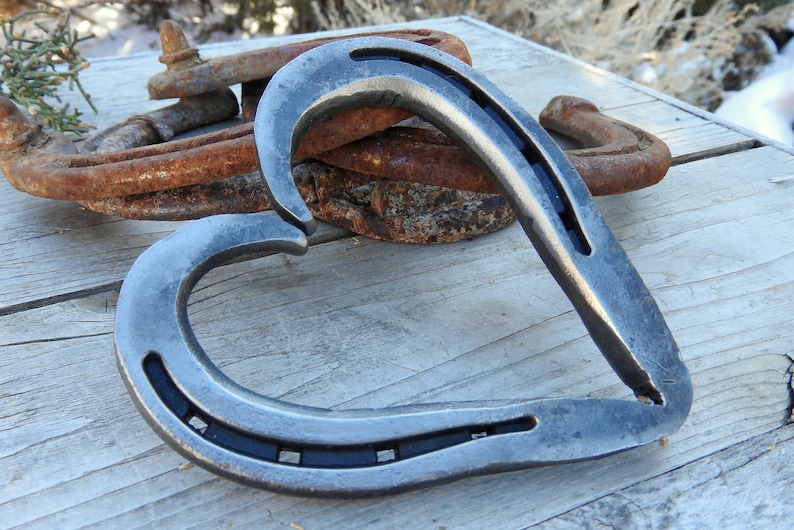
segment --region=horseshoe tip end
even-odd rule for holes
[[[13,101],[6,97],[0,95],[0,151],[8,151],[28,142],[35,133],[42,128],[40,126],[29,121]]]

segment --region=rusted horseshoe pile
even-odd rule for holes
[[[39,197],[76,201],[94,211],[128,218],[171,220],[191,219],[214,214],[261,211],[269,208],[258,174],[251,122],[256,105],[271,76],[293,58],[332,39],[321,39],[203,61],[176,24],[167,20],[160,28],[163,53],[160,59],[168,69],[150,78],[148,88],[153,99],[180,98],[177,103],[143,115],[134,116],[86,140],[78,149],[67,137],[29,122],[14,104],[0,97],[0,168],[13,187]],[[330,116],[311,130],[296,151],[294,175],[302,195],[318,218],[369,237],[404,242],[425,243],[454,241],[497,230],[512,221],[512,212],[468,154],[437,130],[392,107],[358,108]],[[594,195],[621,193],[652,185],[663,178],[670,164],[670,152],[661,140],[646,132],[601,114],[594,105],[578,98],[562,96],[553,99],[539,117],[542,127],[577,141],[584,148],[565,152]],[[405,30],[377,34],[429,45],[472,64],[466,46],[453,35],[429,30]],[[229,86],[241,83],[243,124],[198,136],[175,140],[176,135],[199,126],[235,118],[241,109]]]

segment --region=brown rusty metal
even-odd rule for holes
[[[437,129],[415,119],[409,126],[398,126],[314,157],[323,161],[297,164],[294,171],[297,186],[315,216],[333,224],[372,238],[411,243],[442,243],[471,237],[500,229],[512,220],[512,213],[477,165],[465,152]],[[654,184],[664,176],[670,164],[670,150],[657,138],[644,131],[601,114],[593,104],[579,98],[565,96],[554,98],[541,113],[541,123],[548,129],[588,147],[565,152],[594,194],[620,193]],[[187,219],[220,213],[253,212],[270,208],[256,173],[145,195],[130,196],[83,203],[87,208],[107,214],[150,219]]]
[[[671,154],[664,142],[647,132],[603,114],[590,101],[570,96],[556,96],[542,111],[539,118],[541,125],[548,130],[576,141],[585,148],[565,151],[566,155],[594,196],[624,193],[656,184],[664,177],[671,164]],[[326,163],[381,178],[402,180],[476,192],[496,194],[497,191],[468,154],[436,129],[429,127],[415,128],[395,127],[388,130],[313,156]]]
[[[475,192],[497,194],[497,190],[470,156],[441,132],[428,124],[415,123],[418,127],[395,127],[334,149],[314,155],[315,159],[330,165],[369,175],[373,178],[394,179]]]
[[[566,151],[567,156],[576,170],[585,181],[593,195],[619,194],[654,185],[663,179],[671,164],[671,152],[665,143],[657,137],[639,128],[600,113],[595,105],[585,99],[569,96],[557,96],[551,100],[539,116],[539,122],[545,128],[578,141],[584,148]]]
[[[230,213],[250,213],[271,209],[262,185],[261,176],[257,173],[248,173],[215,181],[144,194],[132,195],[87,201],[80,201],[81,205],[96,212],[116,216],[144,220],[189,220],[217,214]],[[340,173],[335,180],[325,179],[322,184],[326,188],[320,190],[319,194],[328,197],[370,184],[372,180],[372,176],[348,172]],[[316,182],[311,173],[318,172],[318,164],[299,163],[294,166],[293,171],[298,189],[308,204],[319,204],[319,199]]]
[[[85,141],[78,151],[68,138],[28,122],[11,102],[0,98],[0,166],[11,185],[37,196],[74,200],[96,212],[138,219],[191,219],[219,213],[251,212],[269,209],[256,169],[256,157],[251,125],[247,123],[179,141],[171,139],[181,132],[238,115],[239,106],[228,84],[243,83],[243,114],[252,118],[254,105],[273,73],[297,54],[334,39],[323,39],[203,61],[175,23],[167,22],[161,27],[162,57],[168,71],[153,76],[148,86],[153,97],[181,97],[174,105],[128,119]],[[295,181],[316,217],[370,237],[407,242],[447,242],[496,230],[513,220],[509,208],[467,153],[430,125],[391,127],[410,115],[395,108],[359,108],[332,116],[309,131],[296,150],[295,160],[308,160],[295,166]],[[670,151],[657,137],[601,114],[591,102],[563,95],[553,100],[539,116],[543,127],[578,141],[585,148],[566,152],[594,194],[620,193],[657,183],[670,165]],[[471,62],[463,42],[451,35],[427,30],[388,32],[388,36],[429,44]]]
[[[322,178],[321,192],[330,197],[381,179],[386,179],[484,194],[498,193],[467,153],[438,130],[416,120],[409,126],[398,126],[312,157],[333,167],[323,169],[318,163],[311,166],[317,173],[325,174],[335,168],[349,171],[336,171],[337,181]],[[621,193],[652,185],[662,179],[670,165],[670,151],[661,140],[640,129],[601,114],[590,102],[570,96],[560,96],[553,99],[541,113],[540,120],[547,129],[588,146],[583,149],[567,150],[566,154],[594,195]],[[81,202],[87,208],[106,214],[143,219],[177,220],[197,218],[216,213],[254,212],[269,208],[256,175],[250,174],[209,183],[171,189],[156,193]],[[295,177],[302,194],[309,203],[317,199],[316,182]],[[338,206],[332,215],[330,208],[313,212],[319,217],[333,222],[333,215],[343,217]],[[370,188],[370,193],[387,187]],[[350,214],[364,219],[364,213]]]
[[[428,45],[455,56],[471,65],[471,58],[465,45],[461,40],[447,33],[425,29],[413,29],[368,33],[322,38],[216,58],[204,60],[199,57],[198,50],[190,46],[183,32],[174,21],[165,21],[161,24],[160,31],[163,53],[160,60],[167,66],[167,70],[151,77],[148,83],[149,94],[152,99],[180,98],[209,92],[237,84],[268,79],[285,64],[306,51],[327,43],[350,37],[378,36],[403,39]]]
[[[314,216],[356,233],[370,238],[416,244],[445,243],[468,239],[502,229],[515,219],[508,202],[499,195],[478,193],[410,182],[389,180],[378,180],[364,186],[336,193],[331,192],[335,181],[367,177],[339,168],[315,163],[304,167],[297,180],[308,178],[313,181],[317,195],[316,201],[307,203]]]
[[[187,186],[172,188],[155,192],[89,200],[77,201],[81,206],[98,213],[131,219],[144,220],[177,221],[196,219],[212,215],[231,213],[251,213],[270,209],[270,205],[263,191],[261,177],[256,173],[249,173],[213,181]],[[305,197],[308,192],[301,186],[300,191]]]
[[[90,145],[103,152],[79,153],[74,143],[62,134],[42,128],[28,121],[15,105],[7,99],[0,97],[0,167],[9,183],[18,189],[36,196],[56,199],[77,200],[122,196],[199,183],[209,179],[241,174],[251,171],[256,164],[251,131],[239,127],[170,142],[108,152],[103,151],[113,140],[108,136]],[[121,132],[133,130],[139,125],[150,125],[152,121],[144,116],[117,128]],[[153,132],[130,135],[140,138],[156,136],[156,127]]]
[[[292,59],[313,48],[348,37],[344,36],[322,38],[205,60],[200,58],[197,49],[190,46],[184,33],[175,22],[167,20],[160,25],[160,32],[163,51],[160,60],[168,69],[151,77],[147,83],[151,99],[181,98],[194,96],[238,84],[242,84],[242,110],[244,122],[252,122],[258,102],[272,75]],[[345,144],[391,126],[409,117],[411,113],[395,108],[369,108],[365,107],[342,112],[333,116],[309,131],[296,151],[296,157],[300,158]],[[448,53],[471,65],[471,57],[464,43],[455,36],[440,31],[417,29],[364,33],[358,33],[355,37],[374,36],[396,38],[424,44]]]
[[[372,176],[316,162],[297,163],[293,168],[293,175],[300,193],[315,216],[331,224],[371,238],[406,243],[443,243],[472,238],[501,229],[513,220],[513,215],[506,201],[498,195],[459,190],[403,181],[373,180]],[[83,206],[103,214],[150,220],[185,220],[223,213],[247,213],[268,210],[270,206],[262,189],[261,178],[256,172],[212,182],[146,194],[80,202]]]
[[[176,103],[144,114],[130,116],[122,122],[88,138],[79,147],[80,153],[111,153],[130,148],[162,143],[170,141],[176,136],[203,126],[227,120],[236,117],[240,109],[236,97],[230,89],[222,89],[211,93],[183,98]]]
[[[86,201],[152,192],[230,177],[256,171],[256,159],[251,124],[246,124],[184,140],[178,140],[156,145],[145,145],[153,141],[169,139],[168,131],[176,131],[181,123],[196,125],[224,119],[237,112],[237,102],[233,103],[234,113],[224,112],[217,116],[206,113],[228,90],[213,82],[201,85],[205,92],[185,92],[175,109],[153,112],[99,134],[101,138],[88,140],[86,152],[78,152],[66,137],[31,124],[10,101],[0,102],[0,167],[9,182],[17,189],[37,196],[56,199]],[[334,148],[395,124],[410,115],[401,110],[392,108],[363,108],[333,116],[310,131],[295,152],[300,157]],[[183,33],[174,23],[164,23],[161,32],[164,62],[173,73],[195,79],[194,72],[205,72],[200,68],[220,69],[224,61],[214,60],[202,62],[194,48],[189,47]],[[287,52],[277,48],[233,56],[225,61],[253,69],[245,75],[260,79],[270,77],[281,64],[299,52],[329,41],[325,39],[291,46]],[[436,31],[412,30],[381,33],[388,36],[412,40],[457,53],[463,60],[471,60],[464,45],[456,37]],[[248,79],[223,77],[226,81]]]

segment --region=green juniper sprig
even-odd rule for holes
[[[90,65],[75,48],[76,44],[91,37],[78,38],[76,31],[70,29],[69,14],[50,8],[40,8],[22,12],[10,18],[0,19],[5,45],[0,56],[0,93],[18,104],[26,110],[34,121],[60,131],[82,134],[92,127],[81,121],[82,113],[77,109],[69,109],[69,103],[64,104],[57,92],[59,86],[68,81],[68,88],[73,91],[76,87],[93,111],[98,112],[78,79],[78,74]],[[27,30],[17,31],[17,25],[24,21],[32,23],[38,31],[31,36]],[[55,16],[55,22],[49,27],[38,20],[45,16]],[[54,100],[58,105],[49,104],[48,100]]]

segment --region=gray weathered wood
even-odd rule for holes
[[[733,446],[711,457],[705,458],[661,476],[626,489],[538,525],[543,530],[626,528],[639,530],[665,528],[688,529],[715,528],[740,528],[744,529],[789,528],[794,518],[794,478],[789,471],[794,467],[794,426],[790,425]]]
[[[788,373],[794,303],[790,294],[794,261],[788,204],[794,191],[762,177],[750,182],[742,178],[759,158],[754,150],[676,167],[664,184],[638,195],[602,199],[598,203],[661,304],[693,375],[697,398],[689,421],[664,446],[654,445],[594,462],[471,479],[430,490],[371,501],[325,501],[285,497],[238,486],[191,467],[164,446],[136,414],[117,375],[112,356],[113,295],[99,295],[2,317],[0,357],[6,365],[3,451],[10,482],[0,506],[16,522],[44,528],[69,523],[126,526],[133,521],[181,526],[188,514],[214,498],[207,515],[234,524],[363,525],[379,527],[438,524],[446,527],[522,525],[538,522],[722,450],[782,425],[788,411]],[[553,395],[625,396],[628,392],[605,365],[517,226],[476,241],[438,247],[411,247],[351,238],[314,247],[304,258],[277,256],[216,269],[201,282],[192,298],[191,319],[210,356],[234,379],[266,394],[297,402],[325,406],[383,406],[407,402]],[[770,148],[763,158],[771,175],[784,170],[791,158]]]
[[[133,407],[115,366],[112,333],[117,286],[136,255],[178,224],[120,221],[83,211],[71,204],[40,200],[0,188],[5,203],[0,215],[3,261],[0,270],[0,376],[0,526],[34,528],[220,527],[517,528],[543,522],[548,528],[580,526],[663,526],[672,513],[683,526],[772,527],[791,514],[784,497],[791,480],[774,481],[775,466],[791,466],[791,428],[780,428],[789,419],[794,309],[794,185],[791,154],[773,147],[750,148],[753,139],[660,100],[630,84],[571,62],[583,91],[599,96],[621,117],[676,140],[679,163],[659,185],[625,195],[599,198],[597,205],[657,299],[693,375],[695,402],[685,426],[668,440],[595,461],[468,479],[423,491],[359,501],[305,499],[244,487],[192,466],[162,443]],[[610,370],[517,224],[499,233],[447,246],[406,246],[332,234],[302,257],[272,256],[215,269],[201,281],[191,297],[190,318],[199,339],[218,366],[237,381],[267,395],[303,404],[343,408],[468,399],[530,398],[551,395],[630,397],[630,393]],[[431,23],[462,35],[478,55],[490,44],[506,57],[524,51],[547,76],[563,58],[543,50],[469,20],[453,19]],[[518,85],[491,64],[491,74],[518,94]],[[767,488],[781,498],[752,494],[755,488]],[[745,506],[751,501],[761,507],[753,513]]]
[[[99,214],[82,208],[75,202],[49,200],[30,196],[16,191],[3,179],[0,183],[0,200],[4,201],[0,216],[0,247],[3,257],[0,267],[0,315],[87,293],[97,292],[119,285],[137,256],[152,244],[166,236],[184,223],[180,222],[126,220]],[[313,239],[319,241],[341,237],[348,232],[325,225]]]

